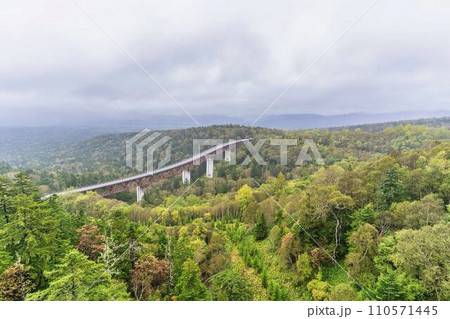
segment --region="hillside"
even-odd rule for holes
[[[123,200],[99,197],[96,193],[77,194],[41,200],[36,186],[26,174],[20,173],[12,179],[0,177],[1,214],[0,219],[0,299],[7,300],[326,300],[449,300],[450,242],[450,142],[435,140],[448,138],[448,129],[433,129],[422,126],[400,126],[379,132],[345,131],[335,132],[324,131],[270,132],[290,136],[315,137],[328,164],[324,167],[309,165],[303,167],[283,166],[272,163],[265,168],[218,165],[215,178],[210,179],[196,173],[190,186],[182,185],[179,176],[146,187],[143,203],[137,204],[124,193]],[[248,127],[213,127],[202,129],[207,132],[248,134]],[[99,138],[104,142],[118,138],[114,135]],[[274,158],[275,151],[267,149],[267,156]],[[266,134],[258,129],[253,134]],[[178,139],[182,141],[187,130]]]
[[[63,161],[74,161],[85,163],[94,161],[97,154],[106,162],[112,161],[118,156],[122,158],[125,141],[136,133],[123,133],[132,130],[121,127],[99,127],[71,127],[65,128],[61,127],[35,128],[30,127],[0,128],[0,161],[5,162],[14,167],[27,169],[31,168],[46,167],[59,164]],[[253,128],[237,125],[214,125],[207,127],[182,129],[162,130],[158,131],[174,138],[178,152],[184,155],[190,151],[187,147],[178,149],[186,141],[191,142],[193,138],[235,138],[265,136],[282,136],[290,130],[270,129],[261,127]],[[408,125],[423,125],[430,128],[450,127],[450,118],[446,117],[411,120],[339,127],[331,125],[329,129],[321,129],[335,132],[342,131],[346,129],[373,132]],[[312,130],[293,130],[302,132]],[[147,127],[153,128],[148,122]],[[146,127],[144,122],[140,127]],[[303,127],[299,124],[295,127]]]
[[[171,162],[173,163],[191,156],[193,140],[201,138],[218,138],[223,140],[245,138],[261,139],[280,138],[291,138],[299,141],[297,146],[290,146],[287,166],[279,167],[277,164],[279,160],[279,147],[270,145],[269,141],[265,142],[260,151],[267,160],[268,165],[262,167],[251,162],[248,167],[253,177],[260,177],[267,173],[273,176],[280,170],[287,174],[300,175],[301,169],[294,164],[305,139],[311,139],[315,142],[327,165],[352,157],[362,161],[371,160],[394,151],[411,150],[422,148],[436,140],[445,140],[450,138],[449,130],[446,126],[450,121],[447,117],[431,127],[423,125],[401,125],[389,126],[382,130],[363,130],[359,128],[334,130],[308,130],[286,131],[262,128],[254,128],[230,125],[162,131],[165,136],[171,137]],[[35,177],[37,182],[44,186],[44,192],[61,190],[73,186],[82,186],[121,177],[129,176],[138,173],[134,169],[128,168],[125,164],[125,141],[136,133],[119,133],[97,136],[77,143],[71,144],[48,153],[52,157],[39,161],[36,157],[34,165],[26,166]],[[246,176],[246,172],[240,168],[224,168],[224,175]],[[246,150],[240,147],[237,156],[238,162],[242,162],[247,155]],[[156,153],[155,160],[162,159],[164,147]],[[197,176],[201,171],[195,170],[192,176]],[[218,164],[218,170],[222,170],[222,164]]]

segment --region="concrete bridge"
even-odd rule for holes
[[[189,158],[168,166],[152,171],[129,177],[115,180],[107,182],[59,192],[46,195],[42,198],[48,198],[54,195],[61,195],[91,191],[95,191],[101,195],[106,196],[128,191],[136,188],[137,197],[137,201],[140,202],[144,195],[143,187],[149,184],[177,175],[181,174],[183,183],[188,185],[191,179],[190,172],[193,166],[197,166],[201,163],[206,162],[206,175],[209,179],[213,177],[214,163],[214,157],[223,153],[225,161],[231,161],[231,152],[236,146],[250,140],[248,139],[242,139],[217,145]]]

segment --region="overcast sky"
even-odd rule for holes
[[[228,0],[224,1],[162,0],[76,0],[192,115],[213,114],[256,118],[328,47],[369,7],[373,0],[290,0],[270,1]],[[44,122],[48,119],[78,117],[131,118],[137,114],[184,114],[178,106],[71,0],[16,0],[2,2],[0,9],[0,125],[32,120]],[[450,0],[380,0],[270,109],[269,114],[296,113],[314,113],[327,115],[357,112],[392,112],[438,110],[450,111]]]

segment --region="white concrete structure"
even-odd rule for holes
[[[190,184],[191,180],[191,175],[189,170],[183,170],[182,173],[182,178],[183,184]]]
[[[142,187],[138,185],[136,189],[137,197],[137,201],[138,203],[141,202],[144,196],[144,192],[142,188],[140,188]]]
[[[224,152],[224,157],[225,161],[230,162],[231,160],[231,151],[230,149],[226,149]]]
[[[212,178],[213,176],[214,156],[209,155],[207,156],[206,157],[206,175],[208,178]]]

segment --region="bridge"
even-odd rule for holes
[[[191,179],[190,174],[192,167],[196,166],[206,161],[206,177],[213,178],[214,156],[224,154],[225,161],[231,162],[231,152],[238,145],[249,141],[249,139],[241,139],[220,144],[206,150],[189,158],[168,166],[156,170],[125,178],[78,188],[45,195],[43,198],[48,198],[54,195],[64,195],[74,193],[81,193],[89,191],[95,191],[101,195],[106,196],[128,191],[136,188],[137,197],[137,201],[140,202],[144,195],[143,187],[149,184],[177,175],[181,174],[183,183],[188,185]]]

